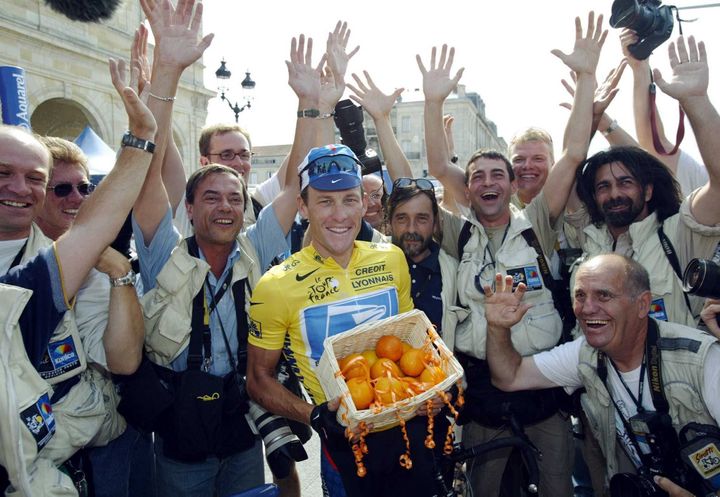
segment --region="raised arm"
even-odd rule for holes
[[[594,12],[588,14],[588,26],[584,36],[580,17],[575,18],[575,41],[573,53],[565,54],[559,50],[553,50],[551,53],[559,58],[576,74],[577,82],[572,109],[566,127],[564,149],[560,158],[551,169],[543,189],[544,195],[548,205],[551,221],[557,219],[564,211],[574,180],[576,168],[586,159],[592,122],[593,102],[595,83],[595,72],[602,46],[608,33],[602,29],[603,15],[598,16],[596,23]]]
[[[484,286],[485,298],[485,308],[487,323],[487,359],[492,375],[492,382],[498,388],[505,391],[511,391],[550,388],[558,386],[546,378],[537,367],[534,360],[531,356],[523,357],[516,351],[511,340],[511,327],[520,322],[531,305],[521,302],[527,287],[521,282],[513,292],[513,276],[504,276],[498,273],[495,279],[495,292],[488,286]]]
[[[706,50],[703,42],[696,44],[694,37],[690,36],[686,45],[684,37],[678,37],[677,45],[671,42],[668,49],[673,78],[669,81],[664,80],[659,70],[654,69],[654,76],[657,86],[665,93],[679,101],[689,120],[696,138],[698,147],[708,172],[709,180],[693,198],[691,210],[696,220],[701,224],[712,226],[720,223],[720,139],[720,116],[711,102],[707,93],[709,74]]]
[[[318,119],[303,117],[297,119],[293,144],[288,157],[288,167],[286,168],[283,189],[271,204],[284,233],[288,233],[293,222],[297,211],[296,199],[299,193],[299,179],[297,173],[297,167],[310,150],[316,143],[318,132]],[[324,63],[324,56],[317,68],[312,65],[312,51],[313,43],[311,38],[307,38],[307,48],[304,35],[300,35],[298,39],[293,38],[291,44],[290,60],[286,62],[289,77],[288,83],[298,98],[298,110],[318,108],[320,93],[322,64]]]
[[[456,87],[465,68],[460,68],[451,79],[450,74],[454,58],[454,48],[448,49],[447,45],[443,45],[439,59],[436,64],[437,52],[436,46],[432,49],[429,70],[424,64],[420,56],[416,54],[416,59],[420,70],[423,76],[423,88],[425,99],[424,117],[425,129],[425,136],[429,173],[436,178],[443,184],[445,191],[452,191],[452,195],[456,198],[465,198],[465,178],[464,171],[451,162],[444,130],[443,117],[443,105],[445,100]]]
[[[152,96],[148,104],[158,123],[157,151],[141,194],[136,203],[134,214],[146,242],[150,243],[160,222],[167,212],[169,199],[162,175],[165,152],[171,132],[173,102],[183,70],[199,59],[212,40],[212,33],[200,39],[199,35],[202,22],[202,3],[195,4],[195,0],[178,0],[177,6],[173,7],[170,0],[141,0],[141,5],[150,23],[155,39],[155,44],[152,80]]]
[[[324,59],[327,65],[322,74],[322,84],[318,109],[321,116],[329,116],[333,114],[337,103],[342,97],[345,89],[345,77],[349,61],[358,51],[360,47],[356,46],[351,52],[347,53],[347,47],[351,33],[346,22],[338,21],[333,31],[328,34]],[[316,144],[322,146],[335,142],[335,127],[334,120],[330,117],[321,119]]]
[[[122,148],[113,169],[101,183],[93,194],[86,199],[79,211],[72,227],[58,239],[55,245],[62,272],[63,283],[66,296],[71,297],[77,293],[90,269],[94,266],[100,255],[116,237],[140,191],[149,168],[152,154],[144,150],[128,146]],[[157,127],[153,115],[145,104],[138,96],[134,89],[123,85],[116,61],[110,60],[110,69],[113,82],[118,90],[128,115],[130,133],[139,139],[153,141]],[[143,97],[147,98],[150,88],[147,84],[143,92]],[[136,79],[139,72],[135,71]]]
[[[392,181],[400,177],[412,177],[412,171],[409,163],[398,142],[391,125],[390,114],[394,104],[399,96],[405,90],[401,88],[397,89],[390,95],[384,94],[375,84],[367,71],[363,71],[366,81],[365,83],[357,74],[352,74],[357,86],[350,84],[346,85],[355,93],[349,97],[363,107],[370,115],[374,121],[381,151],[389,174]]]
[[[628,47],[638,41],[637,33],[627,28],[621,31],[620,40],[624,55],[633,74],[633,110],[637,140],[641,147],[661,161],[675,174],[677,173],[679,151],[672,155],[663,155],[656,151],[652,135],[652,130],[650,118],[650,103],[651,67],[648,59],[638,60],[633,56]],[[656,120],[658,137],[664,149],[670,151],[674,146],[666,137],[662,121],[658,113],[656,113]]]

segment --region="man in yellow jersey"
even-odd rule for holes
[[[365,460],[368,476],[357,478],[353,454],[336,419],[337,399],[326,399],[315,372],[322,353],[324,339],[362,324],[411,310],[409,271],[403,252],[391,244],[355,241],[367,206],[367,198],[362,189],[360,163],[348,146],[329,145],[312,149],[299,168],[301,187],[298,209],[309,221],[311,244],[267,272],[256,286],[250,303],[247,387],[251,397],[269,411],[311,425],[321,437],[322,449],[321,471],[325,496],[431,496],[437,494],[435,454],[423,446],[427,425],[426,417],[413,418],[407,425],[413,463],[412,469],[406,470],[399,465],[399,457],[406,451],[400,427],[372,434],[366,438],[369,450]],[[288,391],[276,380],[275,368],[282,354],[286,357],[311,397],[313,404],[309,404]],[[447,421],[443,415],[436,418],[436,446],[441,447]],[[432,414],[438,414],[443,403],[437,398]],[[418,414],[427,414],[424,408]]]

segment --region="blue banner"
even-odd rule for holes
[[[2,121],[4,124],[21,126],[30,129],[30,111],[27,96],[25,72],[23,68],[11,66],[0,66],[0,104],[2,107]]]

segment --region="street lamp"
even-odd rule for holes
[[[226,60],[222,59],[220,67],[216,70],[215,74],[218,81],[218,90],[220,93],[220,98],[227,103],[230,109],[234,112],[236,124],[238,122],[239,114],[247,108],[251,108],[251,100],[249,95],[245,94],[245,103],[241,108],[237,102],[233,104],[226,96],[226,92],[228,89],[224,83],[231,78],[231,71],[226,68]],[[244,92],[248,92],[254,89],[256,83],[252,79],[248,70],[245,77],[241,83]]]

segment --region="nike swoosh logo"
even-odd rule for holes
[[[295,275],[296,279],[298,282],[302,281],[311,275],[319,269],[320,268],[315,268],[315,269],[303,275],[297,274]]]
[[[258,302],[250,301],[250,304],[249,305],[251,306],[256,305],[260,305],[264,303],[262,302]]]
[[[341,181],[341,179],[337,179],[335,180],[331,180],[331,184],[334,184],[340,181]]]

